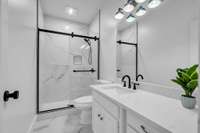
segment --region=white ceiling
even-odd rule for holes
[[[44,15],[47,15],[56,17],[64,19],[66,19],[77,22],[86,24],[90,24],[90,23],[98,13],[99,8],[105,4],[107,0],[39,0],[41,4],[41,5]],[[69,15],[65,13],[65,10],[66,6],[69,6],[74,8],[78,10],[78,12],[77,16],[69,16]]]

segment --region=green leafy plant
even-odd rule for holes
[[[176,79],[172,79],[172,81],[181,86],[184,90],[185,94],[181,96],[189,97],[193,97],[192,95],[195,89],[197,88],[198,84],[198,69],[197,71],[198,65],[196,64],[188,68],[184,68],[184,69],[179,68],[176,70],[177,74]]]

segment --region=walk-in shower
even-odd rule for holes
[[[42,29],[38,29],[38,50],[37,54],[38,58],[38,73],[38,80],[37,84],[38,90],[38,105],[37,109],[38,113],[57,110],[61,109],[74,107],[73,102],[76,99],[80,97],[85,96],[91,95],[91,90],[89,86],[95,83],[96,80],[99,79],[99,47],[100,43],[99,42],[99,38],[95,36],[81,35],[73,33],[68,33],[50,30]]]

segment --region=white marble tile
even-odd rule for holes
[[[93,133],[91,125],[84,125],[80,124],[80,117],[81,111],[79,110],[75,110],[71,112],[70,112],[64,116],[61,116],[54,118],[44,120],[40,120],[36,121],[35,125],[34,125],[31,133]]]

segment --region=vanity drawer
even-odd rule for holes
[[[156,124],[153,123],[146,120],[141,120],[141,118],[139,118],[136,114],[129,112],[127,112],[127,123],[130,129],[129,130],[131,129],[135,131],[137,132],[135,133],[172,133],[167,130],[161,127]]]
[[[93,96],[94,100],[95,100],[103,106],[105,110],[111,113],[114,117],[118,119],[119,117],[119,107],[111,101],[110,100],[106,98],[94,91],[93,92]]]

